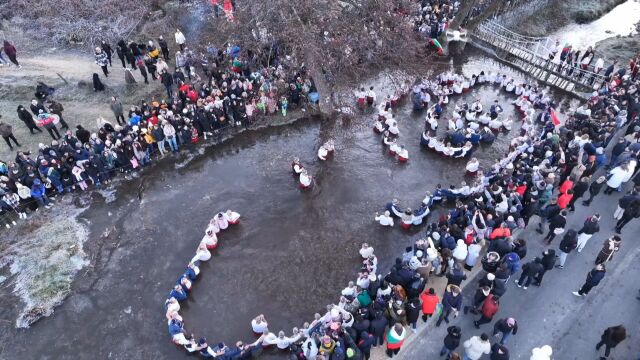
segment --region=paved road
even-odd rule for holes
[[[532,348],[546,344],[553,346],[555,359],[567,360],[574,359],[598,359],[599,354],[594,350],[603,329],[612,325],[624,324],[630,337],[613,350],[610,359],[640,359],[640,340],[638,319],[640,315],[640,302],[636,299],[640,285],[640,264],[636,260],[640,254],[638,235],[640,231],[640,222],[631,222],[622,232],[623,243],[620,250],[609,264],[606,278],[584,298],[578,298],[571,293],[580,287],[591,268],[604,239],[612,234],[615,222],[612,216],[617,204],[617,200],[622,194],[609,195],[599,195],[589,208],[576,205],[576,211],[569,216],[568,225],[578,230],[585,218],[595,212],[599,212],[602,216],[600,232],[591,239],[581,254],[576,252],[570,254],[563,270],[555,269],[547,273],[540,288],[531,285],[526,291],[515,286],[513,276],[507,287],[507,292],[501,299],[501,307],[495,319],[511,316],[518,320],[519,328],[517,335],[510,338],[507,344],[511,352],[511,359],[528,359]],[[433,327],[433,322],[421,327],[400,353],[402,359],[437,359],[446,331],[445,323],[439,328]],[[520,236],[528,240],[529,248],[525,261],[529,261],[543,251],[542,237],[533,230],[537,224],[533,223]],[[483,332],[491,334],[493,323],[483,325],[479,331],[475,329],[472,322],[475,318],[470,314],[451,321],[463,329],[463,340]],[[469,300],[477,285],[472,281],[464,288],[464,294]],[[551,247],[557,249],[560,239],[556,238]]]

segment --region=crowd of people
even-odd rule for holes
[[[432,192],[428,192],[421,205],[429,207],[444,201],[454,208],[427,226],[426,236],[417,240],[396,263],[391,273],[406,274],[405,281],[412,279],[418,273],[423,282],[429,273],[448,277],[447,288],[439,306],[441,311],[435,326],[450,321],[449,316],[469,311],[481,316],[474,323],[477,328],[493,320],[499,310],[500,298],[506,294],[506,284],[511,277],[520,276],[515,285],[525,290],[532,285],[540,286],[546,273],[554,269],[564,269],[569,254],[582,251],[591,237],[599,231],[600,214],[589,216],[580,229],[567,228],[567,218],[578,200],[584,198],[583,205],[588,206],[599,193],[610,194],[622,191],[627,182],[633,182],[628,194],[620,199],[614,218],[618,220],[614,234],[606,239],[586,279],[573,294],[580,297],[585,296],[604,279],[608,267],[622,243],[621,229],[633,219],[640,217],[637,184],[640,180],[636,166],[640,149],[639,142],[638,96],[635,81],[631,75],[621,77],[622,82],[612,81],[595,93],[562,124],[558,118],[553,100],[534,86],[513,85],[512,80],[494,82],[518,96],[514,102],[523,116],[523,129],[519,137],[513,138],[508,155],[487,169],[481,169],[476,159],[472,159],[467,167],[468,173],[475,178],[476,184],[471,186],[464,183],[458,188],[443,189],[439,186]],[[490,345],[487,334],[465,341],[462,351],[465,359],[478,359],[484,354],[491,354],[491,359],[509,359],[509,352],[504,342]],[[526,263],[527,241],[516,234],[528,225],[532,217],[539,218],[537,230],[543,237],[547,249]],[[396,200],[387,205],[384,215],[375,215],[381,225],[393,226],[395,216],[404,224],[410,224],[415,216],[410,209],[403,210]],[[465,270],[471,270],[480,261],[484,274],[472,299],[463,301],[460,285],[466,278]],[[441,354],[456,359],[452,352],[459,346],[461,329],[451,325]],[[625,338],[623,325],[606,330],[598,347],[610,343],[609,350]],[[412,299],[408,295],[397,309],[405,312],[409,326],[414,318],[409,316]],[[616,134],[621,137],[612,147],[611,160],[607,160],[604,149],[608,147]],[[518,324],[512,317],[496,321],[495,328],[504,328],[505,323]],[[400,282],[405,292],[414,285],[398,278],[392,284]],[[547,358],[551,357],[551,348],[543,347],[536,352],[547,353]],[[556,237],[562,237],[557,246],[550,246]],[[605,175],[596,177],[597,171],[604,171]],[[625,135],[617,131],[626,126]]]
[[[56,90],[40,82],[36,88],[35,96],[28,107],[20,105],[17,110],[17,116],[32,134],[40,134],[43,127],[53,139],[50,143],[42,141],[36,151],[19,150],[14,160],[0,160],[0,226],[8,228],[38,209],[51,207],[55,197],[73,191],[82,191],[108,183],[119,173],[129,174],[139,170],[170,151],[175,153],[182,149],[188,149],[228,128],[247,126],[263,115],[287,114],[287,109],[301,108],[309,102],[317,102],[318,96],[315,86],[304,67],[297,67],[295,59],[281,54],[277,48],[272,49],[271,62],[264,63],[260,53],[231,44],[219,49],[210,49],[205,63],[198,63],[192,51],[187,47],[183,34],[178,30],[175,35],[177,45],[182,51],[176,51],[173,71],[168,65],[171,61],[169,46],[162,37],[144,44],[121,40],[115,48],[123,67],[144,69],[154,78],[163,83],[167,91],[167,98],[154,98],[142,101],[127,108],[117,96],[112,97],[109,104],[112,114],[97,119],[98,130],[92,131],[78,124],[73,132],[63,116],[64,106],[53,98]],[[107,77],[112,66],[113,48],[104,40],[95,53],[96,62]],[[12,125],[0,121],[0,133],[11,149],[22,144],[13,136]]]

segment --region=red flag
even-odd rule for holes
[[[560,121],[556,112],[555,109],[551,108],[550,111],[550,115],[554,125],[556,126],[560,124]]]

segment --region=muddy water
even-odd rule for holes
[[[108,204],[96,199],[91,210],[84,215],[91,223],[92,265],[75,284],[75,291],[51,318],[41,320],[28,330],[18,332],[8,325],[4,333],[11,345],[0,352],[1,358],[15,359],[36,358],[74,359],[95,357],[116,359],[151,358],[174,359],[188,356],[169,342],[163,304],[167,293],[193,254],[209,219],[219,210],[234,209],[243,215],[241,224],[220,235],[220,246],[210,261],[202,266],[202,274],[182,311],[188,330],[213,342],[251,339],[250,319],[261,312],[266,315],[273,331],[284,330],[288,333],[338,298],[339,291],[357,272],[359,260],[356,251],[365,240],[375,246],[383,272],[418,230],[407,233],[398,228],[382,229],[373,222],[373,213],[395,196],[406,206],[416,207],[426,191],[438,184],[458,184],[463,177],[465,161],[442,158],[420,147],[419,140],[423,124],[423,114],[414,114],[408,105],[397,110],[402,142],[410,152],[410,162],[403,165],[386,155],[379,138],[371,129],[372,115],[323,120],[307,119],[290,126],[246,134],[212,149],[177,171],[169,161],[143,173],[141,178],[118,189],[116,201]],[[473,52],[463,64],[443,64],[469,74],[492,67],[524,80],[524,74],[515,73]],[[290,172],[290,160],[297,155],[316,178],[316,185],[311,191],[301,192]],[[464,101],[480,96],[486,108],[498,98],[509,116],[516,117],[509,98],[497,93],[493,86],[485,86],[468,95]],[[504,153],[509,140],[517,131],[517,124],[511,134],[500,136],[494,146],[480,148],[475,154],[486,166]],[[317,147],[329,138],[335,139],[336,153],[332,160],[321,163],[316,158]],[[140,182],[145,184],[140,200],[136,197]],[[97,240],[107,229],[112,233],[104,240]]]
[[[636,25],[640,20],[640,2],[633,0],[629,0],[616,7],[608,13],[600,18],[588,24],[571,24],[564,27],[553,33],[549,37],[560,40],[562,44],[567,43],[572,44],[574,49],[579,49],[583,50],[590,46],[595,46],[596,43],[607,38],[618,36],[626,36],[636,33]]]

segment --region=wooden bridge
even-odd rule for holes
[[[590,93],[597,89],[606,81],[602,71],[598,73],[593,72],[591,66],[586,70],[565,63],[561,64],[556,60],[549,60],[549,55],[554,46],[555,41],[547,37],[531,37],[518,34],[502,26],[493,20],[487,20],[477,25],[471,34],[472,44],[481,49],[488,52],[503,61],[519,69],[540,81],[584,98],[588,97]],[[555,57],[559,57],[559,52]]]

